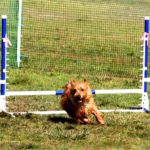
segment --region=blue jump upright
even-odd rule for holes
[[[0,80],[1,88],[0,103],[0,112],[1,110],[4,111],[6,110],[6,27],[7,21],[6,23],[7,17],[8,16],[4,15],[2,17],[2,34],[1,49],[1,82]]]
[[[2,16],[2,43],[1,48],[2,46],[1,57],[2,55],[1,64],[1,78],[2,82],[1,87],[1,95],[5,95],[6,91],[6,82],[5,84],[6,78],[6,46],[5,41],[6,43],[5,39],[6,41],[6,16]]]
[[[149,31],[149,17],[145,17],[144,28],[144,33],[143,42],[144,40],[143,45],[143,52],[144,56],[143,65],[143,87],[142,102],[142,108],[147,111],[149,111],[149,107],[148,92],[148,61],[149,63],[148,59],[149,55],[148,57],[148,47]]]

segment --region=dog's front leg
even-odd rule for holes
[[[75,120],[77,124],[83,124],[84,123],[80,118],[76,118]]]
[[[99,112],[97,111],[99,110],[94,109],[92,112],[92,113],[95,117],[98,123],[102,124],[103,126],[104,124],[104,119],[101,113]]]
[[[89,118],[85,118],[83,119],[84,123],[89,124],[93,123],[92,122]]]

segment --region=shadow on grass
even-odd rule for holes
[[[74,120],[74,119],[69,118],[62,116],[48,116],[48,119],[46,120],[56,123],[63,123],[76,124]]]
[[[55,123],[65,123],[79,125],[97,125],[97,123],[93,122],[91,124],[87,124],[85,123],[81,124],[77,123],[74,119],[68,117],[60,116],[48,116],[47,120]]]

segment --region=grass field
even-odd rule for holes
[[[150,2],[139,0],[112,0],[108,1],[100,0],[23,0],[22,39],[22,59],[21,68],[16,68],[13,53],[16,42],[16,38],[17,6],[15,0],[1,0],[0,4],[0,15],[5,10],[9,20],[8,31],[8,35],[13,43],[13,48],[9,49],[10,56],[12,56],[10,67],[8,67],[8,82],[7,89],[12,90],[59,90],[71,79],[83,80],[83,78],[87,78],[92,89],[130,89],[141,87],[140,78],[141,70],[140,47],[141,43],[140,39],[143,33],[143,19],[145,15],[150,16]],[[150,115],[143,113],[104,113],[106,123],[103,127],[95,123],[90,125],[81,125],[75,124],[67,115],[38,116],[32,115],[18,116],[15,118],[0,116],[0,149],[5,150],[31,149],[44,150],[54,149],[63,150],[119,150],[145,150],[150,149]],[[61,110],[59,103],[60,96],[30,96],[28,97],[13,97],[7,98],[9,111],[26,111],[39,110],[43,111],[48,110]],[[136,106],[140,103],[139,98],[142,96],[138,94],[129,94],[123,95],[120,94],[116,95],[94,95],[95,100],[99,109],[110,109],[127,108],[131,106]],[[14,20],[13,24],[11,25],[12,20]]]
[[[83,149],[92,150],[96,149],[101,150],[127,150],[125,149],[134,150],[136,149],[141,150],[146,150],[150,148],[150,142],[149,144],[150,136],[150,118],[148,114],[132,113],[111,113],[109,114],[105,114],[106,121],[106,125],[102,126],[96,124],[90,125],[78,125],[74,124],[71,120],[63,116],[47,116],[49,117],[32,116],[28,115],[23,117],[11,118],[6,117],[0,119],[0,132],[1,130],[0,139],[1,139],[0,144],[2,150],[10,150],[29,149],[50,150],[48,149],[56,150],[54,149],[63,150],[85,150]]]

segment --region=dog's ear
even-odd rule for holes
[[[76,84],[76,80],[72,80],[70,83],[72,84],[70,85],[75,85]]]
[[[86,79],[84,79],[84,85],[88,86],[88,83]]]
[[[84,79],[84,83],[87,83],[87,79]]]
[[[87,79],[84,79],[84,83],[87,84],[88,84]]]
[[[89,86],[89,84],[87,80],[85,79],[84,78],[84,83],[86,90],[88,96],[91,96],[92,95],[91,90]]]

